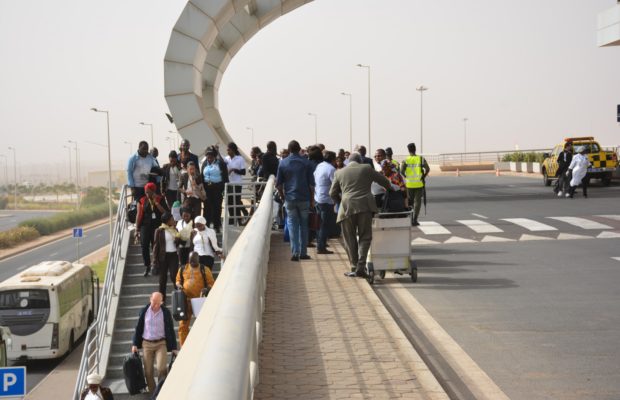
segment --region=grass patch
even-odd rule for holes
[[[36,229],[32,227],[17,227],[9,230],[0,232],[0,249],[10,248],[18,244],[38,238],[40,235]]]
[[[104,282],[108,262],[108,258],[106,255],[105,259],[102,260],[96,263],[90,265],[90,266],[94,271],[98,277],[101,284],[102,283]]]
[[[47,235],[61,230],[78,226],[85,223],[94,221],[107,216],[109,212],[107,204],[101,204],[99,205],[74,211],[59,213],[46,218],[39,218],[22,221],[18,226],[25,227],[27,226],[35,228],[41,235]],[[114,206],[113,212],[116,212],[116,206]]]

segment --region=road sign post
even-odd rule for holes
[[[80,240],[83,236],[83,228],[81,227],[76,227],[78,228],[73,228],[73,237],[77,239],[77,261],[79,264],[80,260]]]
[[[23,398],[26,394],[26,367],[22,366],[23,367],[6,367],[0,368],[0,398]]]

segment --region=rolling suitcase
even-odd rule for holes
[[[179,321],[183,320],[187,320],[189,316],[187,312],[187,307],[186,296],[182,290],[175,290],[172,294],[172,312],[174,320]]]
[[[137,394],[147,387],[143,367],[142,361],[138,353],[133,353],[125,357],[123,364],[123,371],[125,383],[128,391],[131,395]]]

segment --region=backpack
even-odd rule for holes
[[[137,202],[138,201],[134,200],[127,206],[127,219],[130,223],[134,224],[136,223],[137,215],[138,211]]]

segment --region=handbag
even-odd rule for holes
[[[317,231],[320,230],[321,221],[320,214],[315,211],[311,211],[309,215],[309,229],[313,231]]]

